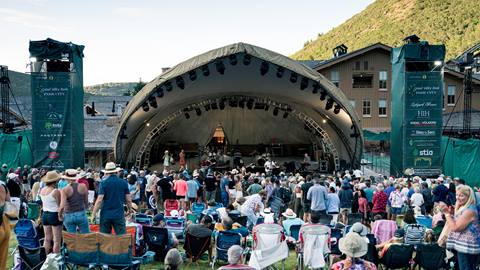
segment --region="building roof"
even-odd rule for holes
[[[376,43],[365,47],[345,54],[325,61],[322,61],[312,68],[318,70],[326,68],[339,63],[350,59],[368,52],[373,50],[380,49],[386,51],[387,51],[389,54],[392,48],[389,46],[382,43]]]

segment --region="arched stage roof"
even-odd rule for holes
[[[150,148],[155,141],[176,141],[182,143],[197,143],[204,146],[209,141],[216,127],[221,124],[229,141],[234,144],[249,144],[270,143],[273,138],[280,144],[316,143],[326,152],[332,153],[338,170],[341,159],[355,167],[359,167],[363,144],[360,121],[349,101],[342,91],[317,72],[298,62],[277,53],[255,46],[243,43],[237,43],[210,51],[182,62],[149,82],[130,102],[124,111],[114,141],[115,156],[118,163],[133,163],[138,166],[148,165]],[[332,106],[326,110],[327,103]]]

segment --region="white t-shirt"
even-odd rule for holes
[[[419,206],[419,207],[424,204],[424,200],[422,194],[420,193],[416,193],[412,194],[412,195],[410,199],[411,201],[411,205],[414,206]]]

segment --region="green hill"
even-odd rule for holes
[[[30,76],[29,74],[9,70],[8,75],[10,79],[10,86],[12,91],[16,98],[17,97],[31,96],[30,81]]]
[[[445,44],[447,49],[447,59],[453,58],[480,41],[480,13],[478,9],[480,5],[479,0],[377,0],[361,12],[324,34],[319,34],[315,40],[306,42],[303,49],[290,57],[300,60],[314,59],[318,60],[332,58],[332,49],[343,42],[351,51],[359,49],[371,44],[379,42],[392,46],[401,45],[404,37],[415,34],[432,44]]]
[[[87,93],[97,96],[121,96],[132,91],[137,83],[133,82],[122,82],[118,83],[114,82],[109,82],[111,83],[106,83],[89,86],[84,86],[84,90],[86,94]]]

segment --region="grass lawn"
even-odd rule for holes
[[[188,267],[188,262],[184,263],[182,269],[200,269],[202,270],[211,269],[207,261],[200,261],[198,267],[194,262]],[[289,257],[285,263],[285,269],[295,269],[296,261],[296,253],[292,250],[290,250]],[[153,262],[153,263],[141,266],[141,269],[154,270],[163,269],[163,263],[157,262]],[[9,250],[9,254],[12,254],[13,250],[17,247],[17,241],[15,235],[12,230],[10,241]],[[7,262],[7,269],[10,269],[13,265],[13,255],[9,255]],[[216,268],[220,267],[216,263]]]

